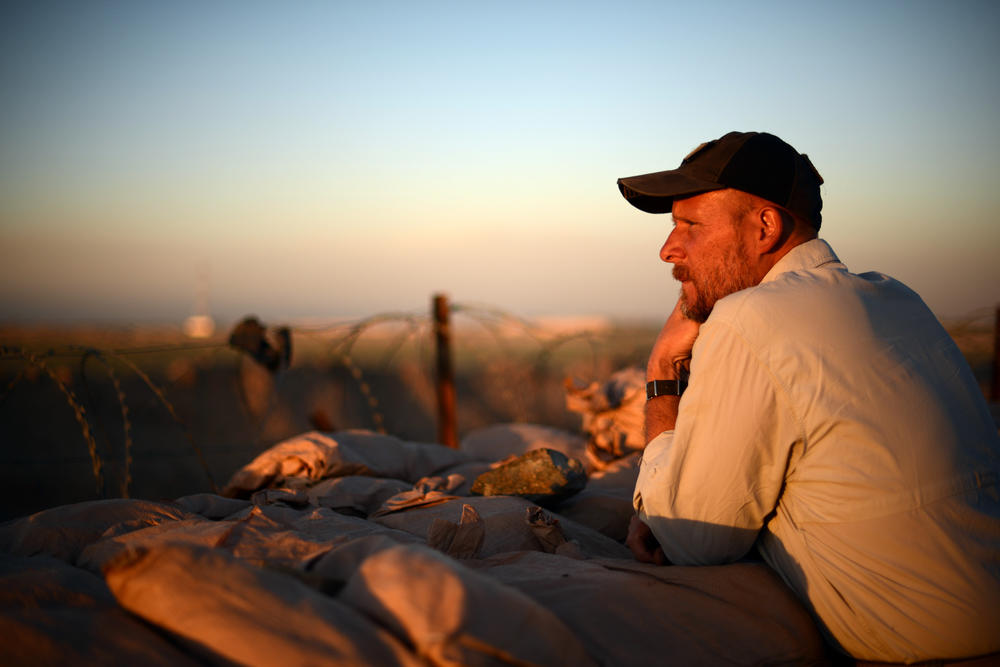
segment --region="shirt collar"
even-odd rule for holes
[[[817,238],[803,243],[793,248],[787,253],[770,269],[760,283],[765,283],[776,279],[782,273],[816,268],[824,264],[840,261],[834,251],[825,240]]]

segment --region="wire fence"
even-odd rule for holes
[[[433,388],[440,379],[434,376],[433,318],[430,312],[387,313],[327,326],[267,328],[251,317],[240,323],[226,339],[121,347],[67,344],[41,349],[28,343],[0,345],[0,433],[8,449],[19,448],[17,464],[56,462],[55,467],[69,467],[73,446],[85,450],[93,480],[92,497],[129,497],[135,491],[135,467],[154,458],[193,457],[200,472],[199,487],[218,492],[217,475],[226,465],[218,462],[220,452],[246,462],[257,449],[305,427],[326,430],[364,428],[425,440],[433,418]],[[591,380],[619,366],[641,362],[655,332],[637,331],[624,344],[607,331],[582,330],[557,332],[486,304],[451,304],[453,345],[459,384],[457,401],[467,429],[495,420],[553,422],[555,409],[562,408],[561,388],[568,374]],[[340,391],[327,390],[343,404],[357,403],[362,410],[353,412],[330,405],[284,421],[285,433],[273,425],[290,404],[309,402],[303,378],[293,379],[294,367],[312,369],[313,386],[322,381]],[[231,392],[223,381],[193,400],[194,386],[171,377],[171,365],[190,357],[202,360],[202,368],[229,376]],[[74,435],[65,428],[56,437],[61,454],[48,452],[35,431],[57,421],[58,410],[68,411],[79,432]],[[205,425],[224,414],[230,434]],[[219,407],[230,393],[236,396],[241,410]],[[41,387],[47,379],[57,390],[46,399]],[[146,441],[169,442],[157,452]],[[161,463],[156,475],[170,477],[166,466]],[[167,416],[170,428],[151,410]],[[27,391],[30,397],[16,402],[19,393]],[[219,440],[237,444],[220,448]]]
[[[217,480],[275,441],[309,428],[329,431],[361,427],[414,440],[434,440],[441,378],[436,375],[435,323],[431,311],[381,314],[326,326],[266,327],[252,318],[244,319],[227,337],[204,341],[187,340],[132,346],[59,344],[46,348],[32,342],[0,344],[0,426],[5,472],[19,479],[5,479],[0,486],[20,489],[12,495],[34,494],[61,475],[80,477],[78,462],[84,455],[91,480],[88,497],[127,497],[137,493],[170,496],[178,489],[220,490]],[[555,331],[495,307],[473,303],[451,303],[451,355],[455,356],[457,409],[463,431],[501,421],[530,422],[572,428],[579,418],[564,409],[566,378],[601,379],[623,366],[643,364],[656,328]],[[946,323],[990,398],[999,401],[1000,309],[982,309]],[[26,506],[8,496],[3,503]]]

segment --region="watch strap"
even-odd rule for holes
[[[646,395],[647,401],[659,396],[681,396],[688,385],[685,380],[675,379],[673,380],[652,380],[646,384]]]

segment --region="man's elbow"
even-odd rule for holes
[[[668,517],[656,514],[655,509],[646,506],[641,518],[645,522],[663,550],[664,555],[669,562],[676,565],[716,565],[734,562],[745,556],[751,549],[757,537],[757,530],[717,524],[696,520]]]

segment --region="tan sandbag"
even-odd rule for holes
[[[472,506],[483,520],[485,533],[483,543],[479,553],[484,556],[513,551],[538,550],[543,548],[526,519],[528,510],[537,506],[521,498],[510,496],[494,496],[490,497],[467,497],[450,500],[431,507],[419,507],[381,516],[371,520],[381,525],[409,532],[426,542],[434,520],[441,519],[455,523],[460,521],[465,503]],[[554,515],[560,522],[560,527],[567,540],[578,544],[584,557],[631,558],[631,554],[626,547],[595,531],[570,520]]]
[[[287,523],[295,530],[315,541],[334,541],[338,543],[348,540],[371,535],[388,535],[398,541],[408,542],[417,541],[410,533],[381,525],[375,522],[341,514],[325,508],[314,508],[308,511],[300,512],[295,520]],[[272,508],[260,508],[265,512],[270,512]]]
[[[472,461],[447,467],[439,472],[438,475],[444,477],[456,476],[461,477],[463,482],[450,491],[457,496],[467,496],[471,494],[471,488],[478,476],[494,467],[497,463],[493,461]]]
[[[436,444],[409,442],[391,436],[363,431],[345,431],[328,434],[313,431],[278,444],[264,452],[234,474],[222,493],[229,497],[247,497],[253,492],[266,487],[283,487],[301,489],[325,477],[339,477],[349,475],[361,475],[399,479],[413,483],[423,477],[434,475],[446,468],[472,459],[468,454]]]
[[[0,525],[0,551],[23,556],[46,554],[74,563],[84,547],[94,542],[110,531],[125,532],[170,521],[199,518],[175,505],[142,500],[122,499],[110,499],[84,502],[56,507]]]
[[[305,489],[311,504],[331,509],[341,513],[362,517],[366,517],[378,509],[388,498],[411,489],[413,485],[402,480],[351,475],[340,477],[325,479]]]
[[[742,665],[779,664],[800,665],[825,664],[827,656],[821,637],[807,611],[773,572],[762,563],[742,563],[711,567],[662,567],[640,564],[633,560],[604,559],[581,561],[539,552],[499,555],[477,561],[463,561],[476,571],[520,591],[557,615],[576,635],[590,654],[601,664],[618,665],[675,664],[686,666],[732,664]]]
[[[399,545],[420,543],[417,538],[401,531],[387,531],[382,533],[351,538],[334,546],[309,566],[307,571],[329,581],[335,581],[345,584],[354,574],[365,559],[374,554]],[[403,540],[398,537],[405,536]]]
[[[174,500],[175,504],[185,510],[199,515],[208,519],[218,520],[227,518],[240,511],[250,507],[251,503],[245,500],[229,498],[210,493],[199,493],[181,497]]]
[[[637,479],[641,457],[641,452],[634,452],[626,456],[604,464],[601,470],[597,471],[588,477],[588,489],[593,490],[600,489],[603,493],[625,497],[631,500]]]
[[[321,479],[328,469],[328,461],[335,456],[336,443],[329,437],[317,432],[310,432],[277,444],[260,454],[233,475],[223,490],[222,495],[231,498],[248,498],[252,492],[270,486],[280,486],[291,479],[298,479],[304,482]]]
[[[475,429],[466,434],[461,441],[459,448],[477,458],[490,461],[500,461],[512,456],[519,456],[529,451],[546,448],[558,451],[570,458],[585,462],[587,458],[586,450],[587,440],[582,436],[559,429],[541,425],[522,423],[503,423]],[[591,467],[586,471],[591,473]]]
[[[363,431],[344,431],[335,434],[340,450],[342,465],[348,468],[357,464],[364,466],[372,476],[393,478],[415,483],[422,478],[437,475],[446,469],[475,459],[470,454],[438,444],[405,441],[395,437]],[[346,473],[335,471],[329,476],[340,476]]]
[[[371,514],[371,519],[391,513],[418,507],[429,507],[459,497],[451,491],[463,485],[465,481],[463,477],[454,474],[447,477],[435,476],[421,479],[409,490],[397,494],[387,499],[376,511]]]
[[[256,507],[248,516],[236,522],[218,543],[219,547],[230,551],[233,555],[257,564],[300,570],[306,570],[312,562],[337,545],[363,536],[388,534],[398,542],[418,541],[412,535],[354,517],[346,516],[325,508],[315,508],[293,513],[284,508]]]
[[[152,624],[201,645],[229,660],[248,665],[421,665],[398,639],[347,605],[314,590],[290,576],[251,566],[218,549],[211,550],[183,545],[164,545],[108,566],[105,580],[121,606]]]
[[[619,496],[586,489],[553,508],[562,516],[598,532],[617,542],[624,542],[627,536],[629,526],[634,510],[631,498],[623,498]]]
[[[341,592],[339,599],[375,619],[414,646],[417,653],[433,665],[452,667],[472,667],[498,664],[580,666],[597,664],[587,655],[581,644],[556,616],[520,593],[463,567],[456,561],[429,548],[415,545],[402,545],[380,551],[366,559]]]
[[[640,367],[629,367],[616,372],[603,382],[593,382],[583,388],[568,380],[565,384],[567,409],[582,414],[582,427],[588,438],[587,448],[590,462],[598,469],[608,462],[645,448],[644,417],[645,395],[645,373]]]
[[[218,543],[219,547],[227,550],[237,557],[250,561],[256,564],[278,566],[289,568],[302,567],[330,549],[333,539],[313,539],[294,529],[293,525],[267,515],[265,509],[257,506],[247,517],[235,522]]]
[[[429,528],[427,540],[428,546],[456,559],[477,558],[485,537],[485,523],[471,505],[463,504],[461,520],[457,523],[442,519],[435,519]]]
[[[6,667],[48,665],[97,666],[109,665],[180,666],[205,664],[200,657],[186,654],[117,605],[116,601],[100,577],[48,556],[20,557],[1,555],[0,563],[0,663]]]
[[[76,561],[77,566],[95,573],[101,573],[106,564],[128,551],[136,551],[167,543],[181,543],[211,547],[218,546],[237,522],[215,521],[199,518],[169,522],[101,539],[85,547]]]
[[[619,542],[624,542],[633,513],[633,495],[638,469],[639,452],[626,457],[610,462],[602,469],[590,475],[586,488],[553,508],[560,515],[593,529]]]

